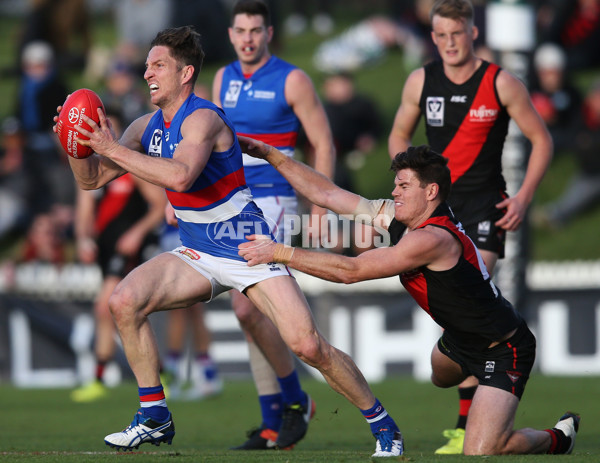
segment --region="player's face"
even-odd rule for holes
[[[461,66],[473,58],[473,43],[478,34],[477,28],[464,19],[456,20],[435,15],[432,21],[432,38],[444,63],[453,66]]]
[[[412,169],[404,169],[397,172],[395,179],[395,187],[392,193],[395,205],[395,219],[410,227],[418,225],[427,211],[428,205],[427,195],[428,195],[429,186],[422,187],[421,183]]]
[[[183,81],[183,69],[171,55],[168,47],[162,46],[154,46],[149,53],[146,62],[146,70],[144,74],[144,78],[147,82],[150,90],[151,103],[162,108],[180,94]]]
[[[269,57],[268,45],[271,40],[273,32],[272,27],[266,27],[262,16],[256,15],[239,14],[234,17],[233,25],[228,29],[230,40],[239,59],[242,64],[251,65],[260,64]]]

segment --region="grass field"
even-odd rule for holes
[[[310,462],[345,463],[369,461],[374,448],[374,440],[359,412],[324,384],[313,380],[304,380],[304,388],[316,399],[317,411],[306,437],[293,451],[239,452],[226,449],[242,442],[245,430],[257,424],[259,416],[254,387],[250,381],[226,381],[224,393],[217,398],[200,402],[169,402],[175,421],[177,433],[172,446],[162,445],[158,448],[145,443],[136,453],[116,453],[104,445],[103,438],[106,434],[120,430],[129,423],[137,406],[136,386],[132,383],[126,383],[112,390],[110,399],[91,404],[74,404],[69,399],[67,390],[19,390],[5,385],[0,387],[2,418],[0,426],[0,461],[79,462],[104,462],[120,460],[148,462],[161,461],[184,462]],[[456,389],[440,390],[427,383],[418,383],[409,378],[401,377],[373,385],[373,390],[396,419],[405,437],[406,452],[404,457],[392,461],[437,462],[451,463],[468,460],[463,456],[436,456],[432,453],[443,442],[440,431],[454,424],[457,408]],[[600,378],[553,378],[533,375],[516,417],[516,427],[551,428],[564,411],[571,410],[582,414],[581,426],[573,455],[564,457],[567,461],[589,463],[600,461],[600,408],[596,397],[600,387]],[[476,457],[478,461],[537,462],[555,462],[558,456]]]

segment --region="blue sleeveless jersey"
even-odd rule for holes
[[[264,65],[248,78],[244,77],[238,60],[230,64],[224,70],[220,94],[220,100],[225,112],[234,125],[238,134],[260,140],[277,148],[288,156],[293,156],[300,126],[299,120],[285,98],[285,82],[288,74],[297,67],[273,56]],[[253,158],[245,154],[243,158],[247,183],[255,197],[272,196],[294,196],[295,192],[284,177],[265,161]]]
[[[190,189],[182,193],[166,189],[167,196],[174,208],[178,220],[180,236],[183,245],[215,256],[245,261],[238,254],[237,244],[247,241],[244,237],[250,234],[261,234],[271,236],[270,228],[260,210],[252,200],[251,193],[245,182],[241,150],[236,138],[233,145],[225,152],[212,152],[205,167]],[[234,134],[235,129],[222,110],[215,105],[192,94],[179,109],[167,128],[161,110],[157,111],[148,123],[141,140],[143,147],[149,156],[172,158],[178,143],[182,140],[181,126],[186,117],[198,109],[210,109],[217,113]]]

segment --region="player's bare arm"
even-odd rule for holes
[[[233,142],[233,136],[218,115],[213,111],[200,109],[188,116],[182,125],[181,130],[183,138],[175,150],[173,159],[148,156],[120,144],[113,139],[109,141],[107,133],[90,119],[86,118],[93,131],[89,132],[82,129],[82,133],[90,138],[88,142],[95,152],[111,160],[125,170],[132,173],[140,178],[156,185],[176,191],[185,191],[190,188],[203,169],[213,149],[223,151],[229,148]],[[141,139],[142,130],[139,136],[133,135],[135,140]],[[229,139],[231,143],[227,147],[225,139]],[[100,124],[106,124],[101,118]]]
[[[282,249],[283,244],[270,241],[255,235],[249,236],[249,242],[239,245],[239,254],[248,261],[249,266],[276,261],[281,261],[287,265],[302,272],[330,281],[348,284],[368,280],[398,275],[424,266],[437,271],[447,270],[456,265],[462,249],[457,241],[448,232],[437,227],[430,226],[409,232],[392,248],[386,247],[369,250],[356,257],[349,257],[337,254],[294,248],[286,254]]]
[[[273,165],[290,183],[295,190],[314,204],[331,210],[340,214],[353,214],[361,197],[337,186],[328,178],[305,164],[286,156],[274,147],[248,137],[238,136],[242,150],[252,156],[264,159]]]
[[[225,67],[221,67],[215,74],[212,85],[212,102],[218,106],[222,108],[222,104],[220,100],[220,93],[222,84],[223,74],[225,70]]]
[[[506,71],[502,71],[498,76],[497,85],[498,93],[502,104],[506,106],[508,114],[515,121],[522,132],[529,140],[532,146],[525,177],[519,191],[512,197],[498,204],[497,208],[507,208],[507,213],[495,224],[507,230],[516,230],[523,221],[528,207],[551,161],[553,152],[553,144],[552,139],[543,121],[533,106],[525,85],[518,79]]]
[[[423,68],[419,68],[410,74],[405,83],[403,90],[401,103],[396,113],[390,134],[388,138],[388,150],[391,160],[395,157],[397,153],[405,151],[411,144],[411,140],[420,118],[421,114],[419,103],[424,83],[425,73]]]
[[[314,150],[315,159],[314,166],[315,170],[323,174],[329,178],[333,178],[335,159],[335,150],[327,116],[310,78],[301,69],[295,69],[288,75],[285,85],[285,96],[287,101],[300,121],[308,139]]]

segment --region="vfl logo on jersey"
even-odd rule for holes
[[[229,82],[229,86],[226,92],[224,101],[223,102],[223,108],[231,108],[236,107],[241,91],[243,82],[240,80],[232,80]]]
[[[485,106],[486,105],[482,105],[478,108],[471,108],[469,112],[469,117],[470,121],[475,122],[492,122],[496,120],[498,116],[498,109],[490,109]]]
[[[426,120],[428,125],[435,127],[442,127],[444,124],[444,97],[428,97],[426,101]]]
[[[486,361],[485,368],[485,372],[488,373],[493,373],[495,370],[495,361]]]
[[[453,95],[451,98],[451,103],[466,103],[467,101],[467,96],[465,95]]]
[[[162,130],[156,128],[152,135],[150,144],[148,150],[148,155],[154,157],[161,157],[162,147]]]

